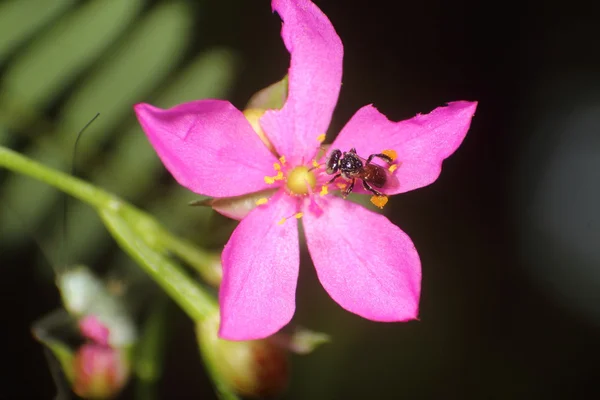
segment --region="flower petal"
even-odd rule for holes
[[[160,109],[145,103],[137,104],[134,108],[141,125],[152,145],[165,166],[179,183],[196,193],[213,197],[230,197],[258,191],[269,187],[264,180],[264,176],[273,174],[273,163],[277,161],[261,141],[241,112],[228,102],[220,100],[200,100],[179,105],[167,110]]]
[[[304,213],[303,222],[308,247],[320,281],[332,298],[345,309],[368,319],[378,321],[407,321],[417,317],[420,292],[421,268],[419,256],[410,238],[384,216],[370,211],[361,206],[331,195],[324,206],[325,212],[318,216],[310,212]]]
[[[233,233],[222,254],[223,278],[219,295],[221,318],[219,334],[222,338],[232,340],[248,340],[264,338],[276,332],[289,322],[295,310],[295,294],[299,264],[299,246],[296,218],[291,218],[282,224],[278,223],[282,218],[292,216],[297,210],[297,200],[281,191],[270,199],[268,203],[254,209],[243,219]]]
[[[398,167],[394,174],[399,183],[385,190],[385,194],[395,194],[410,191],[433,183],[440,174],[443,160],[451,155],[460,145],[468,130],[478,102],[459,101],[450,103],[445,107],[439,107],[426,115],[418,115],[411,119],[393,123],[370,104],[362,108],[349,120],[330,148],[346,151],[353,147],[357,149],[357,153],[365,158],[371,154],[378,153],[388,149],[396,150]],[[357,192],[365,192],[359,187]]]
[[[326,133],[337,101],[341,85],[343,50],[341,41],[327,17],[314,4],[307,0],[273,0],[272,7],[283,18],[282,36],[287,49],[291,54],[291,61],[289,71],[289,85],[287,101],[282,109],[267,111],[260,121],[265,132],[279,153],[294,162],[310,160],[317,150],[320,143],[317,139],[320,134]]]

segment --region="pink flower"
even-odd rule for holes
[[[290,321],[295,311],[295,294],[299,265],[298,219],[302,217],[308,248],[321,282],[333,299],[347,310],[374,321],[405,321],[417,318],[420,292],[421,270],[419,257],[410,238],[385,217],[329,193],[336,190],[338,182],[327,184],[331,177],[322,168],[310,169],[319,160],[315,160],[320,142],[329,125],[341,86],[343,46],[330,21],[314,4],[307,0],[273,0],[272,7],[283,19],[282,37],[291,55],[288,96],[283,109],[266,111],[259,122],[278,155],[273,154],[264,144],[241,112],[228,102],[219,100],[199,100],[162,110],[147,104],[135,105],[138,118],[151,143],[166,167],[180,184],[199,194],[219,198],[245,195],[268,189],[277,189],[270,198],[260,199],[256,208],[243,218],[225,246],[222,256],[223,278],[219,296],[221,313],[220,337],[232,340],[262,339],[276,332]],[[459,101],[405,121],[392,122],[370,105],[361,108],[341,131],[331,148],[347,151],[354,147],[362,157],[387,150],[387,154],[396,156],[389,173],[395,183],[381,189],[388,196],[429,185],[439,177],[442,161],[456,150],[465,136],[476,107],[476,102]],[[365,193],[358,181],[354,191]]]

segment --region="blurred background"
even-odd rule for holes
[[[600,65],[598,11],[588,4],[489,3],[467,0],[449,2],[399,1],[390,6],[382,2],[315,0],[328,16],[345,44],[343,88],[329,133],[332,137],[361,105],[373,103],[392,120],[406,119],[454,100],[479,100],[479,107],[463,146],[445,162],[441,178],[431,186],[392,198],[386,209],[389,218],[411,236],[423,260],[423,284],[420,321],[402,324],[376,324],[343,311],[323,292],[305,251],[298,290],[295,323],[330,334],[334,340],[308,356],[293,356],[291,382],[283,399],[336,399],[382,397],[414,399],[554,399],[597,398],[600,394],[600,191]],[[279,35],[280,19],[271,13],[269,1],[101,0],[4,0],[0,2],[0,143],[50,166],[69,171],[75,134],[98,112],[102,114],[83,136],[77,155],[78,174],[150,212],[173,231],[209,249],[220,249],[235,223],[186,204],[196,196],[174,184],[157,159],[133,116],[132,104],[143,101],[164,107],[199,98],[227,98],[241,109],[253,93],[283,77],[290,61]],[[145,274],[118,248],[91,208],[72,200],[68,210],[68,236],[62,235],[62,194],[45,185],[0,169],[0,295],[2,360],[0,364],[0,399],[31,398],[50,399],[57,393],[40,344],[31,337],[31,323],[61,305],[52,270],[59,262],[82,263],[131,285],[145,281]],[[159,385],[160,398],[215,398],[198,353],[191,321],[173,304],[169,304],[164,373]],[[129,386],[120,398],[133,398]]]

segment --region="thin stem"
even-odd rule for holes
[[[113,236],[124,250],[138,263],[193,320],[200,321],[208,315],[212,315],[218,310],[216,301],[210,293],[185,273],[181,267],[163,255],[154,245],[176,244],[179,239],[169,234],[165,235],[167,231],[158,224],[156,220],[115,196],[84,181],[48,167],[27,158],[14,151],[0,146],[0,165],[9,169],[39,180],[57,188],[95,207]],[[164,235],[168,240],[160,240]]]
[[[184,240],[180,239],[169,232],[165,232],[160,236],[160,240],[163,245],[191,266],[195,268],[197,272],[201,275],[202,279],[213,286],[218,287],[222,277],[222,272],[220,262],[220,258],[218,254],[207,252],[200,249]]]
[[[46,183],[59,189],[78,199],[87,203],[97,208],[109,208],[113,206],[115,202],[120,202],[120,199],[80,179],[71,176],[65,173],[49,168],[14,151],[4,147],[0,146],[0,166],[4,167],[8,169],[31,177]]]

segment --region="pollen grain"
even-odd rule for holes
[[[371,203],[381,209],[386,205],[388,201],[388,197],[384,195],[385,196],[379,196],[375,195],[370,198]]]
[[[387,149],[385,151],[384,149],[381,153],[389,157],[394,161],[398,158],[397,153],[395,150]]]

